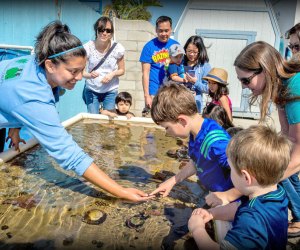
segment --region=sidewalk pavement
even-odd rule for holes
[[[234,117],[233,120],[233,122],[235,126],[239,126],[243,128],[247,128],[252,125],[256,125],[259,124],[259,120],[252,119],[246,118],[240,118]],[[276,131],[280,132],[280,126],[278,114],[277,110],[275,110],[270,114],[272,115],[266,118],[266,123],[271,126],[276,128]]]

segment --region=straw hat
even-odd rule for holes
[[[227,71],[221,68],[212,68],[208,74],[204,77],[201,79],[210,80],[224,85],[228,85],[229,83],[227,82],[228,76],[228,75]]]

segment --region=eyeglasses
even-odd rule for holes
[[[107,29],[103,28],[105,29],[98,27],[97,30],[98,33],[104,33],[106,30],[106,33],[112,33],[112,29]]]
[[[189,50],[185,52],[188,54],[194,54],[196,55],[200,52],[196,51],[189,51]]]
[[[298,44],[288,44],[288,48],[291,50],[295,49],[298,53],[300,49],[300,45]]]
[[[262,69],[259,69],[259,70],[255,72],[250,76],[246,78],[238,78],[240,82],[244,85],[248,85],[252,82],[251,81],[254,77],[262,72]]]

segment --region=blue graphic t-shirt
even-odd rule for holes
[[[169,54],[168,49],[171,45],[176,44],[178,44],[178,42],[170,38],[167,43],[163,43],[158,40],[158,38],[155,38],[150,41],[146,43],[142,51],[139,61],[143,63],[148,63],[150,64],[149,87],[149,94],[152,95],[156,95],[157,92],[159,88],[162,83],[165,76],[165,72],[164,68],[166,60],[169,59]]]
[[[208,190],[213,192],[220,191],[227,191],[233,187],[230,176],[230,169],[229,165],[227,161],[226,150],[230,137],[228,133],[215,121],[211,119],[204,119],[203,123],[200,130],[195,139],[190,134],[189,147],[189,154],[190,158],[194,161],[197,171],[197,175],[202,185]]]

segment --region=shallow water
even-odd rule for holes
[[[139,204],[131,204],[115,198],[102,190],[88,183],[84,179],[77,176],[72,172],[62,170],[55,162],[41,147],[37,146],[0,167],[0,249],[196,249],[195,245],[188,233],[187,222],[193,207],[203,203],[203,192],[193,179],[183,182],[175,187],[169,197],[154,200]],[[138,125],[99,124],[86,120],[72,126],[69,131],[81,147],[94,158],[97,165],[119,183],[128,187],[135,187],[148,192],[154,190],[161,181],[153,178],[155,173],[159,172],[168,177],[176,174],[179,170],[180,160],[166,156],[166,152],[171,149],[179,149],[182,142],[170,137],[166,137],[164,130]],[[99,210],[106,214],[106,220],[98,225],[87,224],[85,217],[86,212],[94,209]],[[136,219],[141,224],[138,228],[132,227]]]

